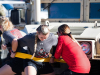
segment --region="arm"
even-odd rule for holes
[[[57,49],[56,47],[55,55],[54,55],[56,59],[59,59],[62,53],[62,50],[63,40],[60,36],[58,39]]]
[[[53,38],[53,42],[52,51],[52,56],[53,58],[56,50],[56,49],[58,41],[58,39],[54,34]]]
[[[50,63],[54,63],[54,55],[56,48],[56,46],[53,46],[52,49],[52,55],[50,59]]]
[[[12,42],[12,51],[11,49],[12,53],[11,51],[11,57],[14,58],[15,56],[18,45],[18,43],[17,39],[13,39]]]
[[[16,52],[18,46],[18,42],[17,39],[13,39],[12,42],[12,51],[15,52]]]
[[[18,41],[16,37],[14,35],[9,32],[5,32],[4,31],[3,36],[6,42],[7,47],[11,47],[12,52],[16,52],[18,45]],[[23,40],[23,39],[22,38],[22,40]],[[23,43],[22,44],[23,46]]]
[[[27,41],[29,40],[29,36],[27,35],[19,39],[16,39],[16,38],[12,40],[12,48],[11,57],[14,58],[15,56],[15,52],[16,54],[17,47],[21,47],[22,48],[26,46],[27,46]]]
[[[27,41],[26,43],[27,39],[28,41],[27,36],[24,36],[24,37],[17,40],[16,38],[12,40],[12,48],[11,57],[14,58],[16,53],[17,48],[18,46],[23,47],[27,45]]]
[[[54,58],[54,56],[56,49],[57,46],[53,46],[52,49],[53,47],[52,56],[50,56]]]
[[[53,40],[52,41],[53,45],[51,51],[50,51],[52,55],[50,59],[50,63],[54,63],[54,56],[56,48],[58,41],[57,37],[54,35],[53,36]]]

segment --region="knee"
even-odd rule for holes
[[[37,75],[37,71],[35,67],[31,66],[27,66],[27,68],[26,66],[24,70],[25,74],[26,75]]]

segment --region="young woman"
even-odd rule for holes
[[[58,35],[58,42],[57,47],[55,53],[55,55],[54,55],[56,59],[59,59],[61,55],[62,57],[66,63],[67,63],[69,67],[67,71],[64,73],[67,73],[63,75],[84,75],[89,73],[90,69],[90,64],[89,60],[85,54],[82,50],[80,46],[76,40],[72,37],[69,26],[65,24],[62,25],[58,27],[58,33],[57,31]]]
[[[12,75],[16,74],[20,75],[21,71],[22,73],[23,67],[23,60],[19,58],[12,58],[10,57],[14,57],[14,56],[17,50],[18,51],[24,50],[20,47],[18,45],[17,39],[21,38],[22,36],[19,30],[15,29],[12,23],[11,24],[11,20],[10,22],[9,19],[5,17],[0,17],[0,30],[1,30],[3,34],[3,38],[5,39],[5,44],[4,44],[1,46],[4,51],[6,48],[9,50],[9,53],[6,59],[8,60],[6,62],[5,60],[5,65],[4,66],[0,68],[0,75]],[[18,48],[16,47],[18,46]]]
[[[33,55],[32,59],[35,55],[35,57],[40,58],[48,58],[49,56],[49,55],[51,48],[56,46],[57,44],[57,38],[54,34],[50,33],[48,26],[44,25],[40,25],[37,29],[37,33],[32,33],[28,35],[27,35],[24,37],[18,40],[18,42],[21,47],[28,46],[28,54],[29,54]],[[54,71],[52,67],[49,62],[38,62],[31,60],[26,59],[24,63],[24,67],[25,67],[24,71],[26,75],[34,75],[38,74],[45,75],[54,75]]]

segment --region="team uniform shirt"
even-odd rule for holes
[[[38,38],[37,42],[37,46],[36,50],[35,57],[42,58],[48,58],[49,57],[49,53],[52,47],[52,46],[56,46],[58,41],[56,40],[58,40],[56,36],[54,34],[50,33],[48,37],[48,38],[43,41],[40,41]],[[27,46],[28,48],[28,49],[27,53],[33,55],[34,51],[35,37],[36,33],[31,33],[18,40],[19,45],[22,47]]]
[[[68,36],[60,36],[58,39],[58,43],[55,53],[54,57],[55,55],[55,58],[59,59],[61,55],[62,57],[68,65],[69,66],[69,70],[70,70],[77,73],[89,73],[90,69],[90,64],[89,60],[86,55],[82,50],[81,47]]]
[[[18,39],[22,37],[22,36],[19,30],[14,28],[14,29],[8,31],[4,31],[3,33],[3,37],[5,40],[5,44],[6,44],[9,51],[13,48],[10,48],[13,46],[11,45],[13,40],[13,39],[17,38]],[[19,50],[19,49],[18,48],[18,50]]]

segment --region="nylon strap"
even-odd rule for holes
[[[31,59],[32,55],[24,53],[18,52],[17,51],[15,57],[25,59]],[[32,60],[39,62],[49,62],[50,61],[50,57],[48,58],[39,58],[33,57]],[[59,59],[54,59],[54,62],[58,62],[65,63],[65,62],[62,58],[59,62]]]

